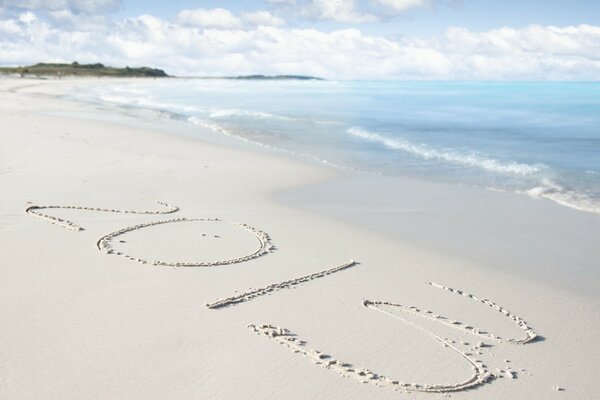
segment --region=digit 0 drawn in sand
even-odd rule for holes
[[[445,347],[459,354],[465,361],[471,365],[473,373],[467,380],[452,384],[437,384],[429,385],[425,384],[405,383],[399,380],[381,375],[364,368],[358,368],[349,363],[338,360],[327,354],[306,347],[306,342],[291,334],[287,329],[267,324],[259,325],[248,325],[249,329],[258,334],[275,340],[280,344],[285,346],[294,352],[300,354],[326,369],[330,369],[344,377],[351,377],[361,382],[373,384],[380,387],[389,387],[395,390],[400,390],[408,392],[419,392],[442,393],[463,391],[483,384],[493,378],[481,361],[472,359],[467,354],[440,337],[416,325],[404,320],[407,323],[429,335]]]
[[[244,292],[239,295],[218,300],[215,302],[205,304],[206,308],[215,309],[221,308],[239,303],[248,301],[256,297],[265,295],[274,291],[287,288],[332,274],[359,264],[353,260],[335,267],[308,275],[293,279],[272,284],[265,287]]]
[[[139,224],[123,228],[103,236],[97,241],[97,248],[107,254],[112,254],[121,256],[131,260],[145,264],[149,263],[161,266],[184,267],[209,267],[239,263],[251,260],[260,257],[273,251],[274,247],[268,234],[258,229],[246,224],[224,221],[217,218],[186,218],[184,217]],[[189,223],[191,222],[224,223],[241,229],[253,235],[258,240],[258,246],[255,251],[245,256],[234,258],[207,262],[195,261],[172,261],[156,260],[150,261],[146,259],[130,255],[113,249],[112,242],[115,238],[125,235],[130,232],[158,225],[177,223]]]
[[[400,308],[404,312],[433,320],[466,332],[493,340],[501,342],[502,338],[493,334],[485,332],[481,329],[464,324],[458,321],[452,320],[434,313],[428,310],[422,311],[418,308],[414,306],[408,306],[396,303],[376,301],[365,300],[363,304],[367,307],[374,308],[381,310],[378,306],[391,306]],[[526,344],[535,340],[539,336],[524,320],[497,304],[488,299],[476,297],[476,296],[461,290],[455,289],[431,282],[428,282],[430,286],[463,296],[486,305],[501,313],[505,316],[510,319],[521,329],[525,332],[525,337],[520,339],[509,338],[505,341],[513,344]]]
[[[170,214],[179,211],[179,207],[170,205],[164,202],[157,202],[158,204],[167,208],[168,209],[162,211],[134,210],[126,210],[102,208],[79,206],[69,206],[71,205],[63,206],[59,205],[39,206],[34,205],[26,208],[25,212],[66,229],[78,231],[84,230],[81,226],[71,221],[63,219],[40,212],[39,210],[48,209],[66,209],[87,211],[104,212],[130,214],[140,214],[151,215]]]

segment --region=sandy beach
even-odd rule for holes
[[[600,216],[527,196],[466,187],[341,171],[251,147],[219,145],[191,136],[182,123],[149,115],[144,119],[98,106],[59,98],[75,85],[102,85],[104,80],[37,80],[1,78],[0,85],[0,399],[419,399],[446,397],[461,399],[591,399],[598,398],[600,307]]]

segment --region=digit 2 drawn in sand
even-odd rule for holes
[[[123,228],[103,236],[96,242],[97,248],[107,254],[112,254],[122,256],[130,260],[136,261],[144,264],[151,263],[155,265],[179,267],[208,267],[240,263],[260,257],[273,251],[274,247],[268,234],[247,224],[224,221],[217,218],[192,218],[182,217],[139,224]],[[182,223],[185,222],[201,222],[229,224],[250,233],[257,239],[258,243],[256,250],[249,254],[240,257],[209,262],[195,261],[173,261],[155,260],[151,262],[141,257],[135,257],[113,249],[111,244],[113,239],[133,231],[153,226],[174,223]],[[66,229],[77,231],[84,230],[81,226],[71,221],[40,212],[44,209],[64,209],[129,214],[143,214],[148,215],[171,214],[179,211],[178,207],[162,202],[156,202],[168,209],[162,211],[136,210],[127,210],[68,205],[67,206],[57,205],[39,206],[33,205],[26,208],[25,212]]]
[[[132,214],[156,215],[174,213],[180,210],[177,206],[173,206],[163,202],[157,202],[157,204],[161,205],[167,208],[165,211],[131,210],[126,210],[102,208],[79,206],[73,206],[69,205],[65,206],[58,205],[42,206],[33,205],[26,208],[25,212],[47,221],[53,224],[55,224],[63,228],[78,231],[84,230],[81,226],[71,221],[39,212],[39,210],[48,209],[66,209],[101,212]]]

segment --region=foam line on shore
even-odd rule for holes
[[[38,210],[49,209],[66,209],[87,211],[104,212],[130,214],[161,215],[174,213],[179,211],[179,207],[170,205],[168,203],[157,201],[158,204],[167,208],[168,209],[162,211],[142,210],[130,210],[114,209],[91,207],[82,206],[62,205],[37,206],[35,205],[27,207],[25,211],[27,214],[35,216],[48,222],[69,230],[80,231],[84,229],[83,227],[71,221],[40,212]]]
[[[206,307],[212,309],[217,309],[248,301],[256,297],[265,295],[274,291],[287,288],[332,274],[359,264],[353,260],[349,260],[348,262],[326,270],[321,271],[308,275],[292,279],[271,284],[265,287],[246,291],[238,295],[220,299],[212,303],[205,304]]]
[[[112,254],[122,256],[128,259],[144,264],[150,263],[154,265],[177,267],[209,267],[234,264],[251,260],[260,257],[273,251],[274,247],[268,234],[247,224],[225,221],[215,218],[186,218],[185,217],[156,221],[129,226],[115,231],[101,237],[96,244],[98,249],[108,254]],[[183,222],[218,222],[227,223],[240,228],[250,233],[255,236],[259,243],[259,248],[252,253],[241,257],[210,262],[190,261],[173,261],[155,260],[151,262],[145,259],[133,256],[117,251],[112,248],[112,241],[117,237],[133,231],[142,229],[148,227],[171,223],[181,223]]]
[[[499,173],[521,176],[526,176],[533,175],[549,168],[543,164],[528,164],[511,161],[505,162],[477,154],[476,152],[462,153],[456,150],[441,149],[418,143],[414,143],[402,137],[389,137],[357,127],[350,127],[347,132],[353,136],[371,142],[381,144],[390,149],[401,151],[426,160],[438,160]]]
[[[382,387],[386,387],[407,392],[418,392],[439,393],[458,392],[477,387],[487,382],[494,377],[480,360],[475,360],[446,340],[410,322],[400,318],[405,322],[424,332],[443,345],[457,353],[471,365],[472,375],[464,381],[452,384],[427,384],[405,383],[399,380],[376,373],[364,368],[359,368],[349,363],[341,361],[328,354],[306,347],[306,342],[286,329],[268,324],[256,325],[251,324],[247,327],[255,333],[277,341],[295,353],[300,354],[319,366],[333,371],[344,377],[351,377],[363,383],[367,383]]]

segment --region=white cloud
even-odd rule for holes
[[[300,10],[302,15],[315,19],[326,20],[332,20],[340,22],[353,23],[373,22],[378,20],[375,16],[364,12],[358,11],[354,0],[312,0],[302,6]]]
[[[33,13],[28,11],[19,15],[19,21],[23,22],[21,23],[29,24],[37,20],[37,16]]]
[[[178,13],[178,21],[184,24],[189,25],[203,27],[236,28],[241,26],[241,22],[239,18],[235,17],[232,13],[225,9],[220,8],[210,9],[206,9],[198,8],[200,9],[188,10],[183,10]]]
[[[462,4],[464,0],[266,0],[266,2],[272,4],[275,10],[279,12],[284,12],[290,15],[319,20],[329,20],[348,23],[358,23],[393,20],[397,16],[402,14],[414,8],[423,8],[434,9],[435,6],[443,4],[451,6],[458,6]]]
[[[600,79],[600,26],[583,25],[559,27],[535,25],[520,29],[504,28],[478,32],[459,27],[450,28],[439,38],[424,40],[409,38],[398,40],[366,34],[357,29],[344,29],[331,32],[275,26],[254,22],[250,26],[246,16],[233,16],[235,23],[221,21],[209,28],[205,21],[168,21],[147,15],[116,21],[88,16],[75,23],[65,23],[73,14],[60,13],[52,19],[33,18],[25,13],[20,17],[0,16],[0,52],[4,63],[15,65],[46,61],[100,62],[112,65],[148,65],[166,69],[170,73],[181,75],[232,75],[256,73],[277,74],[307,74],[336,79],[497,79]]]
[[[256,25],[277,26],[284,26],[286,23],[282,18],[278,17],[267,11],[258,11],[254,12],[246,12],[241,14],[241,17],[245,22]]]
[[[494,55],[517,54],[524,56],[528,54],[541,54],[557,56],[578,56],[593,59],[600,59],[600,27],[585,25],[562,27],[533,25],[523,29],[517,29],[505,27],[480,33],[471,32],[464,28],[451,27],[447,30],[446,37],[453,45],[452,49],[456,52],[461,53],[476,51],[482,54]]]
[[[37,10],[37,9],[50,10],[70,10],[77,13],[93,13],[117,9],[121,4],[123,0],[0,0],[0,7]]]
[[[0,21],[0,34],[5,33],[3,34],[12,35],[17,34],[21,32],[21,28],[20,27],[16,21],[12,19],[7,19],[9,20],[4,20]]]
[[[393,11],[401,13],[411,8],[431,6],[431,0],[372,0],[374,3],[379,4],[392,9]]]

